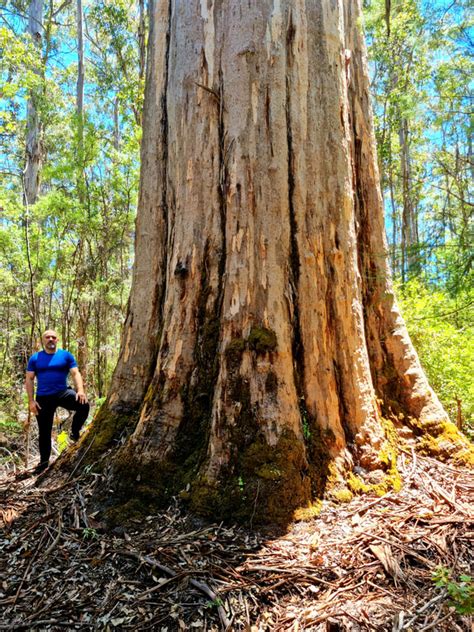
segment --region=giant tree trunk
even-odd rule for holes
[[[255,520],[283,521],[295,508],[312,500],[356,465],[359,471],[383,471],[391,466],[381,417],[389,408],[427,423],[444,422],[446,415],[424,376],[393,297],[386,257],[383,217],[369,99],[365,49],[360,30],[360,0],[259,0],[254,1],[173,0],[152,4],[152,11],[142,147],[142,168],[133,283],[121,352],[108,400],[93,426],[91,454],[129,435],[112,460],[113,486],[119,497],[140,496],[152,499],[183,490],[195,509],[235,517],[253,516]]]

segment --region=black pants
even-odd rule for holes
[[[76,398],[76,393],[73,389],[69,388],[64,391],[53,395],[37,396],[36,400],[40,407],[37,419],[39,430],[39,438],[40,464],[48,464],[51,452],[51,437],[54,415],[58,406],[69,411],[75,411],[72,423],[71,434],[78,435],[89,413],[89,404],[81,404]]]

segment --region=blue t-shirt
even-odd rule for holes
[[[77,367],[77,363],[73,355],[69,352],[58,348],[54,354],[49,354],[44,351],[40,351],[32,355],[28,362],[27,371],[33,371],[37,379],[37,386],[36,395],[40,396],[57,394],[67,389],[67,377],[71,368]]]

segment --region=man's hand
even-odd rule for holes
[[[76,401],[78,401],[82,404],[87,404],[88,402],[88,400],[86,394],[82,391],[78,391],[76,394]]]
[[[73,367],[70,371],[73,380],[76,393],[76,401],[78,401],[82,404],[87,404],[88,400],[86,395],[84,391],[84,386],[83,382],[82,377],[77,367]]]
[[[29,410],[32,414],[37,415],[39,414],[39,410],[41,409],[40,405],[34,400],[30,400],[32,401],[29,401]]]

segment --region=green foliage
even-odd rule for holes
[[[26,31],[26,21],[18,13],[18,4],[7,0],[5,7],[12,17],[8,24],[0,27],[0,261],[0,323],[7,335],[0,339],[0,411],[14,419],[22,406],[21,389],[27,356],[38,346],[40,332],[48,326],[58,329],[62,345],[77,354],[79,339],[86,342],[87,389],[90,396],[104,397],[118,351],[119,334],[128,295],[132,254],[133,225],[138,191],[140,124],[143,84],[140,74],[138,37],[138,3],[104,0],[85,7],[86,91],[82,123],[78,119],[75,94],[77,77],[75,4],[53,2],[44,7],[43,34],[40,46],[34,45]],[[40,141],[42,152],[39,198],[34,205],[24,208],[22,175],[25,164],[27,102],[34,95],[40,127]],[[27,14],[27,4],[21,12]]]
[[[211,609],[213,608],[217,608],[223,606],[223,602],[221,598],[217,597],[214,600],[210,601],[209,601],[205,604],[205,608]]]
[[[474,378],[472,370],[474,363],[473,313],[474,291],[467,289],[453,296],[443,289],[431,288],[419,280],[413,280],[399,288],[398,296],[400,304],[409,332],[431,385],[440,398],[452,421],[456,422],[460,410],[466,431],[471,434],[474,430]]]
[[[58,434],[56,440],[58,451],[60,455],[69,445],[68,437],[68,433],[64,430]]]
[[[374,99],[375,125],[386,210],[386,219],[393,271],[405,281],[423,272],[452,289],[464,285],[463,276],[472,269],[472,250],[470,238],[470,221],[469,184],[472,180],[472,123],[469,103],[474,62],[470,49],[470,7],[468,1],[427,3],[420,0],[394,0],[390,3],[380,0],[368,0],[364,3],[366,32],[368,39],[372,73],[372,92]],[[459,259],[460,266],[444,266],[444,254],[448,243],[452,259]]]
[[[89,527],[85,527],[82,531],[82,536],[84,540],[94,540],[99,538],[99,536],[96,529],[94,528]]]
[[[444,566],[438,566],[433,573],[432,579],[437,587],[446,589],[450,599],[450,605],[453,606],[458,614],[469,615],[474,613],[474,583],[472,577],[464,574],[460,575],[457,579],[453,578],[452,571]]]

